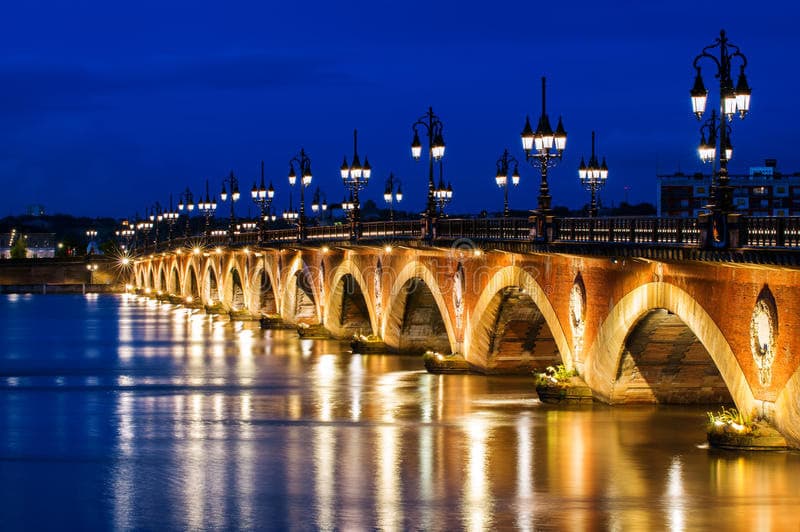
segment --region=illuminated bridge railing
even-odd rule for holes
[[[700,246],[701,228],[696,218],[616,217],[612,218],[553,218],[550,244],[586,244],[689,248]],[[487,242],[534,243],[533,223],[527,218],[442,218],[435,222],[430,241],[426,236],[427,223],[423,220],[377,221],[364,222],[360,226],[359,242],[379,242],[401,240],[440,245],[463,239]],[[738,237],[732,237],[734,248],[756,250],[800,250],[800,217],[740,217],[738,225]],[[280,246],[285,243],[300,243],[300,236],[296,227],[266,230],[261,236],[258,231],[235,233],[232,240],[228,234],[182,237],[136,247],[140,252],[167,251],[180,247],[205,246],[251,246],[255,245]],[[351,241],[351,226],[345,222],[332,225],[307,227],[304,243],[308,245],[320,245],[324,242]]]
[[[680,218],[561,218],[554,221],[553,242],[560,242],[637,244],[660,245],[698,245],[700,232],[696,219]]]
[[[747,217],[742,220],[740,237],[742,247],[763,248],[785,248],[800,249],[800,217]]]
[[[435,239],[455,240],[465,238],[480,240],[528,240],[531,236],[531,227],[528,218],[488,218],[466,219],[454,219],[447,218],[436,221]]]
[[[420,220],[405,220],[401,221],[386,221],[366,222],[362,224],[361,237],[365,239],[421,239],[423,236],[423,227]]]

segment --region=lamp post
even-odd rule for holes
[[[156,202],[152,207],[150,211],[149,218],[152,224],[154,233],[154,246],[157,247],[159,240],[159,223],[163,220],[163,216],[161,206],[159,202]]]
[[[149,210],[145,210],[145,219],[136,223],[136,230],[138,234],[144,234],[144,241],[142,245],[146,250],[148,243],[149,232],[153,229],[154,223],[150,221],[147,215]],[[137,218],[138,220],[138,213]]]
[[[440,215],[444,217],[444,207],[452,200],[453,192],[452,185],[448,182],[446,188],[443,179],[443,161],[439,158],[439,182],[437,187],[434,191],[434,198]]]
[[[400,203],[402,200],[403,195],[402,190],[402,182],[390,172],[389,177],[387,178],[384,196],[383,195],[385,202],[389,205],[390,217],[390,221],[394,221],[394,215],[393,206],[394,202]]]
[[[345,196],[342,201],[341,206],[348,220],[351,220],[352,216],[352,213],[354,209],[354,199],[352,193],[349,193],[349,200],[347,196]]]
[[[179,196],[178,211],[186,211],[186,222],[184,236],[187,237],[190,235],[190,214],[195,207],[193,195],[188,186]]]
[[[360,235],[360,209],[359,192],[367,186],[371,173],[371,167],[366,156],[362,167],[358,154],[357,147],[357,129],[354,129],[353,140],[354,154],[352,160],[352,164],[348,166],[347,157],[345,156],[340,170],[340,174],[344,185],[351,193],[353,197],[353,208],[351,212],[351,240],[357,240]]]
[[[580,180],[585,189],[591,192],[591,199],[589,212],[589,216],[593,218],[598,215],[597,195],[598,191],[605,185],[608,174],[608,168],[604,156],[600,164],[595,153],[595,132],[592,130],[592,149],[590,158],[587,166],[582,156],[578,172]]]
[[[211,198],[209,192],[209,184],[207,179],[206,182],[206,193],[205,198],[202,198],[198,203],[198,208],[202,211],[205,218],[204,235],[207,239],[210,235],[211,228],[210,225],[210,219],[214,214],[214,213],[217,208],[217,204],[216,197]]]
[[[300,188],[300,202],[299,213],[292,219],[296,220],[298,227],[298,239],[302,241],[305,237],[306,233],[305,228],[306,221],[305,214],[304,189],[310,185],[312,180],[311,164],[311,160],[302,148],[300,152],[289,161],[289,169],[288,180],[292,187],[296,184],[298,173],[301,177]]]
[[[521,135],[522,144],[527,160],[531,165],[539,167],[541,178],[537,203],[536,220],[537,224],[536,237],[540,239],[547,239],[546,231],[543,227],[551,213],[551,198],[547,179],[548,175],[548,169],[555,166],[562,158],[566,143],[567,135],[560,116],[555,133],[552,129],[546,110],[546,77],[541,77],[542,87],[541,112],[535,132],[531,126],[528,115]]]
[[[89,262],[91,263],[87,263],[86,267],[89,274],[89,283],[87,284],[91,285],[95,283],[93,283],[93,278],[94,272],[98,270],[98,265],[97,263],[93,263]]]
[[[282,213],[282,217],[286,223],[291,224],[296,224],[299,217],[299,215],[297,211],[293,209],[292,204],[292,196],[290,192],[289,199],[289,208]]]
[[[325,194],[321,192],[319,187],[316,187],[311,206],[312,211],[316,216],[318,213],[319,219],[318,218],[320,226],[323,222],[323,218],[328,208],[326,199]]]
[[[263,244],[265,233],[268,216],[268,212],[274,197],[275,191],[271,181],[269,187],[265,189],[264,168],[264,162],[261,160],[261,181],[258,187],[254,184],[251,190],[251,197],[258,206],[260,210],[258,244]]]
[[[411,146],[412,155],[415,160],[420,160],[422,152],[422,146],[419,135],[419,130],[423,129],[428,138],[428,154],[429,158],[428,173],[428,191],[425,215],[428,221],[427,235],[431,238],[433,226],[431,221],[436,215],[436,200],[434,178],[434,161],[443,159],[445,151],[445,145],[443,137],[443,124],[439,117],[433,113],[430,106],[428,112],[417,120],[412,126],[414,134]]]
[[[733,210],[732,199],[732,187],[730,186],[727,165],[732,155],[731,132],[730,126],[724,123],[726,117],[728,122],[732,122],[735,115],[742,119],[749,113],[751,92],[745,76],[747,60],[736,45],[730,43],[723,29],[719,37],[710,45],[705,47],[693,62],[696,74],[694,85],[690,92],[693,112],[698,120],[702,120],[706,107],[708,92],[704,85],[700,65],[701,59],[709,59],[716,67],[715,77],[719,79],[719,125],[717,125],[717,114],[713,110],[711,118],[701,129],[701,142],[698,153],[704,162],[718,163],[718,172],[712,175],[712,203],[707,207],[713,212],[712,230],[718,245],[727,246],[726,215]],[[734,89],[731,73],[732,63],[737,59],[739,63],[739,76]],[[707,128],[709,135],[707,142],[702,128]]]
[[[518,169],[518,162],[516,158],[512,156],[506,148],[501,156],[496,162],[497,170],[495,180],[498,187],[504,188],[504,201],[503,216],[508,218],[509,214],[508,195],[509,174],[513,162],[513,171],[510,176],[510,180],[515,188],[520,183],[520,175]]]
[[[120,246],[123,251],[127,250],[130,246],[131,239],[135,236],[135,230],[133,225],[126,219],[121,221],[120,229],[115,230],[115,234],[121,243]]]
[[[238,180],[232,170],[227,177],[223,178],[223,182],[220,197],[221,201],[227,201],[229,196],[225,187],[226,182],[229,186],[231,191],[230,196],[230,215],[228,231],[229,242],[233,243],[236,220],[235,213],[235,203],[239,198],[240,196]]]
[[[168,242],[172,243],[171,242],[172,238],[172,229],[179,216],[178,210],[173,208],[173,198],[171,193],[170,198],[169,209],[163,213],[163,219],[167,221],[168,227]]]

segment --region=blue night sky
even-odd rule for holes
[[[230,169],[240,175],[243,192],[251,187],[262,159],[277,190],[275,205],[282,210],[288,202],[287,162],[303,145],[313,160],[314,180],[334,203],[345,195],[337,172],[343,155],[352,156],[352,129],[358,127],[360,155],[368,154],[374,177],[363,196],[380,199],[390,169],[403,180],[406,209],[423,209],[427,166],[410,158],[411,124],[431,106],[443,120],[446,143],[445,174],[456,190],[450,212],[500,210],[503,196],[494,184],[495,161],[506,146],[522,160],[519,135],[527,113],[535,123],[540,107],[540,75],[548,76],[548,110],[553,126],[561,113],[569,136],[564,161],[550,174],[554,205],[582,206],[588,195],[579,187],[576,171],[581,155],[589,155],[591,129],[597,129],[599,154],[607,156],[611,174],[602,196],[606,203],[622,201],[626,184],[631,202],[655,200],[656,172],[697,171],[698,124],[691,115],[688,93],[693,81],[692,59],[724,28],[749,59],[747,75],[753,91],[751,115],[734,124],[732,172],[743,172],[773,156],[783,171],[800,171],[796,126],[799,120],[796,25],[800,8],[792,3],[615,2],[612,8],[601,2],[257,2],[8,2],[0,18],[0,216],[21,213],[27,204],[43,204],[49,212],[127,217],[190,186],[197,194],[208,177],[215,193]],[[521,187],[511,193],[511,208],[535,208],[539,172],[524,164]],[[248,196],[238,203],[238,213],[256,212]],[[706,86],[714,87],[714,78],[706,67]]]

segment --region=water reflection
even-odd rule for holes
[[[365,530],[449,529],[684,530],[703,528],[736,529],[795,529],[799,523],[795,510],[800,501],[800,454],[790,453],[736,455],[698,447],[703,440],[703,408],[553,408],[535,401],[528,377],[488,377],[426,374],[418,357],[351,355],[345,343],[300,339],[291,331],[262,331],[256,323],[234,323],[138,298],[10,298],[0,299],[8,318],[2,325],[8,348],[0,354],[0,486],[15,486],[0,499],[5,528],[56,529],[69,522],[96,529],[197,529],[274,528]],[[43,319],[62,345],[58,358],[36,331]],[[47,505],[53,512],[33,512],[30,499]],[[86,328],[111,334],[86,334]],[[81,317],[91,310],[91,323]]]

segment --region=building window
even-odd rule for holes
[[[752,192],[752,194],[757,195],[763,195],[767,194],[768,190],[768,188],[764,186],[759,186],[761,187],[753,187]]]

